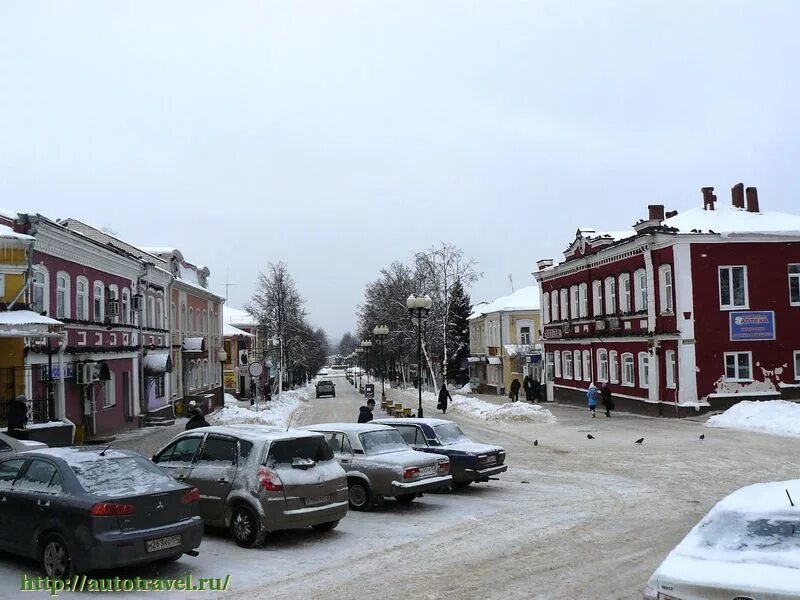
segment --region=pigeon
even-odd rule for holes
[[[700,441],[701,440],[705,439],[705,434],[701,434],[699,437]]]
[[[591,434],[587,434],[587,439],[594,440],[592,439],[596,439]]]
[[[644,440],[644,438],[643,437],[638,439],[634,442],[637,444],[642,444]]]
[[[538,440],[534,440],[533,444],[534,446],[538,446]]]

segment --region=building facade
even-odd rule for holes
[[[621,407],[652,414],[678,416],[712,408],[725,408],[742,399],[795,397],[800,378],[800,237],[800,217],[760,211],[756,188],[733,187],[731,203],[718,202],[712,188],[703,188],[703,205],[680,213],[665,213],[662,205],[650,205],[648,218],[638,221],[631,230],[607,232],[579,228],[561,263],[554,267],[552,260],[540,260],[535,275],[540,284],[547,375],[558,399],[583,403],[588,385],[608,383]]]
[[[261,361],[263,356],[262,342],[257,321],[252,315],[241,309],[225,306],[223,310],[223,331],[225,342],[226,360],[223,373],[225,392],[240,398],[247,397],[258,392],[255,388],[257,382],[251,376],[249,370],[250,363]]]

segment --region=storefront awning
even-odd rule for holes
[[[470,356],[468,357],[467,358],[467,362],[472,363],[477,363],[481,362],[481,361],[480,357],[474,356]]]
[[[202,353],[206,351],[205,338],[203,337],[191,337],[189,338],[184,338],[182,345],[182,351],[189,353]]]
[[[145,375],[161,375],[172,372],[172,362],[169,352],[150,352],[144,357],[143,364]]]
[[[11,311],[0,311],[0,337],[59,337],[64,324],[57,320],[29,310],[13,310]]]
[[[501,364],[501,359],[498,357],[493,356],[489,356],[488,359],[488,363],[493,365],[497,365]]]

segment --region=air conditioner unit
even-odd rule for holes
[[[99,370],[96,363],[83,363],[78,365],[75,372],[76,382],[79,385],[87,385],[99,381]]]

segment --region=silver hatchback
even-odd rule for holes
[[[206,524],[227,527],[237,544],[244,547],[253,547],[262,544],[268,532],[309,526],[322,531],[331,531],[346,514],[348,506],[348,492],[345,474],[322,435],[300,430],[291,430],[255,425],[231,425],[206,427],[181,433],[152,458],[154,462],[176,479],[197,487],[200,492],[200,513]]]

